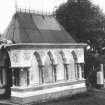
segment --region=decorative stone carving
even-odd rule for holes
[[[11,66],[14,67],[30,67],[32,56],[33,51],[29,50],[13,50],[9,52],[11,62]]]

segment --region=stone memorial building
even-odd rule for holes
[[[80,43],[76,43],[76,41],[71,37],[73,36],[69,35],[59,23],[54,16],[50,15],[48,15],[38,14],[33,12],[29,12],[17,11],[14,15],[9,26],[5,32],[2,38],[3,39],[10,40],[14,43],[12,44],[4,44],[0,46],[4,47],[0,50],[2,54],[2,49],[4,49],[6,54],[8,54],[5,57],[1,56],[0,58],[1,60],[2,58],[3,62],[7,62],[6,57],[8,60],[7,64],[3,63],[3,68],[2,66],[0,72],[2,72],[0,75],[0,89],[5,91],[8,88],[3,88],[7,86],[9,80],[11,81],[10,90],[9,90],[12,101],[20,103],[28,103],[34,101],[36,102],[54,99],[65,96],[83,92],[86,91],[86,88],[84,76],[84,49],[86,46],[86,44]],[[12,74],[9,77],[8,74]],[[6,66],[8,63],[8,67]],[[11,73],[7,73],[7,71],[9,72]]]

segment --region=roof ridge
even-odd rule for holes
[[[26,9],[18,8],[16,9],[16,13],[26,13],[30,14],[28,13],[33,14],[39,15],[50,16],[54,16],[54,13],[49,12],[45,11],[42,10],[42,11],[29,9],[24,8]]]

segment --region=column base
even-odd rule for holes
[[[99,89],[104,88],[104,84],[97,84],[97,88]]]

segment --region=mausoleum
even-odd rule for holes
[[[8,84],[7,80],[11,80],[10,90],[10,94],[12,101],[20,103],[28,103],[34,101],[36,101],[35,102],[48,100],[55,99],[66,96],[71,95],[78,93],[85,92],[86,88],[84,76],[84,49],[86,46],[86,44],[80,43],[76,43],[76,41],[71,37],[73,36],[69,35],[59,23],[54,16],[50,15],[36,14],[38,13],[31,12],[27,12],[19,11],[14,14],[14,15],[10,24],[3,36],[3,39],[11,40],[14,44],[5,44],[1,45],[6,52],[9,60],[8,67],[7,67],[4,62],[3,66],[0,71],[1,73],[1,70],[3,75],[4,76],[0,75],[0,84],[1,88],[2,88]],[[7,74],[8,75],[7,71],[11,73],[11,74],[8,78]],[[1,57],[0,58],[4,60],[5,63],[6,59]],[[10,78],[12,79],[7,79]]]

